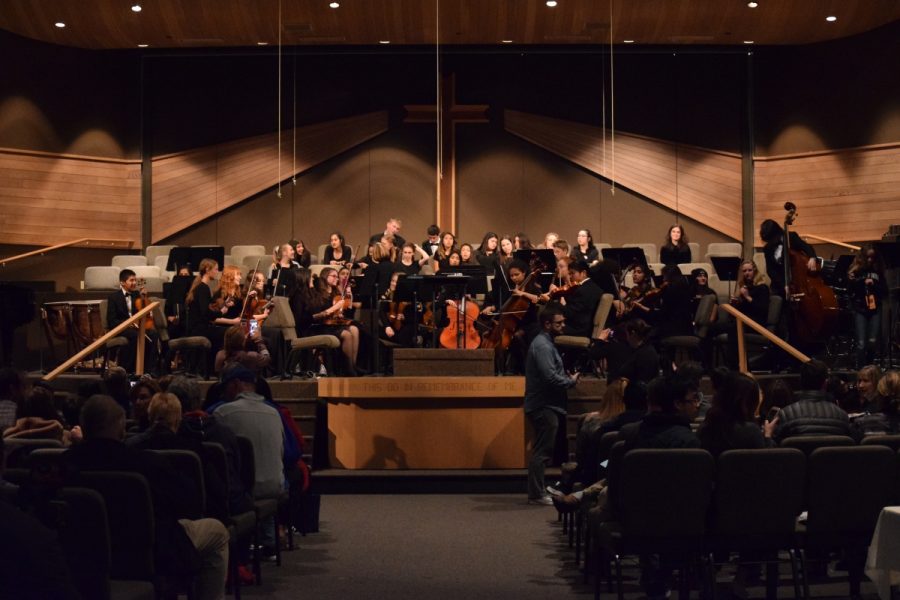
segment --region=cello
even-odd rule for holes
[[[807,344],[825,341],[831,336],[836,326],[838,315],[838,304],[833,290],[823,282],[819,271],[810,271],[807,266],[809,258],[803,251],[790,248],[790,228],[797,215],[797,208],[792,202],[786,202],[784,207],[787,212],[783,229],[784,257],[784,273],[786,285],[786,298],[792,310],[791,333],[794,339],[802,343]]]
[[[474,301],[463,296],[459,305],[454,301],[448,299],[446,309],[446,317],[449,321],[448,325],[443,329],[440,335],[440,345],[445,348],[477,349],[481,343],[481,339],[478,333],[474,328],[474,324],[480,313],[478,306]]]
[[[514,335],[520,323],[532,304],[528,297],[514,294],[509,296],[500,309],[496,322],[489,333],[483,338],[480,348],[485,349],[493,349],[500,348],[504,350],[508,349]],[[523,291],[536,274],[540,273],[540,267],[530,273],[515,289]]]

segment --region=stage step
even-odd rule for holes
[[[526,497],[527,471],[523,469],[485,470],[364,470],[325,469],[312,472],[312,490],[321,494],[473,494],[519,493]],[[559,468],[547,468],[546,479],[549,483],[557,480],[560,474]]]

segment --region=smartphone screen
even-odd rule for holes
[[[249,332],[251,336],[255,335],[259,328],[259,325],[257,320],[252,318],[249,322]]]

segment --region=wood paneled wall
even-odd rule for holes
[[[152,191],[152,239],[155,243],[222,211],[276,184],[279,179],[276,135],[274,133],[155,158],[153,162]],[[388,115],[385,110],[308,126],[297,129],[297,157],[293,161],[293,130],[283,130],[281,148],[281,177],[283,181],[386,131],[388,127]]]
[[[140,243],[140,219],[141,167],[139,161],[133,161],[0,148],[0,244],[50,245],[80,238],[118,239]]]
[[[798,206],[798,216],[795,226],[798,232],[818,235],[844,242],[863,241],[880,239],[890,225],[900,223],[900,142],[834,151],[755,158],[755,216],[757,223],[768,217],[782,223],[785,214],[784,203],[790,201]]]
[[[504,114],[505,127],[507,131],[563,157],[586,169],[679,213],[696,220],[736,240],[741,240],[741,160],[740,155],[684,145],[616,131],[614,159],[611,133],[607,131],[604,157],[604,133],[601,128],[578,123],[507,110]]]

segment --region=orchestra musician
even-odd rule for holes
[[[565,335],[584,337],[591,337],[593,332],[593,321],[597,306],[603,293],[602,289],[589,277],[589,267],[586,261],[578,259],[569,265],[570,278],[577,287],[570,295],[561,301],[566,321],[564,332]]]
[[[525,311],[517,310],[517,314],[505,315],[499,313],[498,318],[505,316],[514,318],[516,325],[508,350],[505,354],[498,351],[498,361],[501,371],[510,374],[523,374],[528,346],[541,329],[538,323],[538,305],[542,291],[535,277],[528,278],[528,265],[519,259],[513,259],[506,270],[506,277],[495,278],[491,301],[483,308],[483,314],[490,316],[509,308],[509,298],[516,297],[523,299],[527,304]]]
[[[452,251],[457,250],[456,242],[456,238],[453,233],[446,231],[441,233],[439,247],[432,256],[434,272],[439,272],[442,262],[444,266]]]
[[[585,261],[589,266],[599,261],[599,252],[594,243],[590,230],[586,229],[582,229],[578,231],[576,239],[576,246],[572,248],[571,255],[574,259]]]
[[[107,327],[111,329],[126,321],[138,311],[138,300],[142,295],[146,301],[146,294],[143,289],[139,290],[137,278],[134,271],[126,268],[121,270],[119,274],[120,289],[112,293],[107,300]],[[129,373],[134,373],[139,330],[137,326],[124,329],[119,335],[126,338],[129,343],[124,352],[120,352],[118,363]],[[145,332],[145,364],[152,373],[156,370],[158,337],[155,329],[147,328]]]
[[[416,275],[420,272],[421,266],[430,260],[427,255],[418,260],[416,259],[417,249],[415,245],[411,243],[407,243],[402,247],[399,260],[395,265],[395,269],[402,272],[406,275]]]
[[[626,320],[632,318],[642,318],[648,321],[652,320],[653,303],[649,301],[645,301],[645,298],[653,288],[652,280],[647,273],[642,265],[634,265],[632,269],[632,279],[633,283],[631,287],[627,289],[623,287],[619,292],[619,298],[623,304],[624,317]]]
[[[849,291],[854,318],[856,345],[856,362],[858,368],[872,363],[879,348],[881,340],[882,306],[888,296],[888,290],[885,277],[885,266],[881,256],[873,246],[867,246],[860,250],[848,270]]]
[[[555,244],[559,239],[559,235],[555,232],[547,232],[545,236],[543,243],[538,246],[539,249],[553,249]]]
[[[296,248],[290,243],[285,243],[276,248],[273,257],[274,265],[271,272],[269,287],[272,291],[272,296],[283,296],[290,297],[293,293],[296,287],[296,281],[295,272],[303,268],[295,259]]]
[[[427,238],[422,242],[421,247],[427,256],[432,256],[439,247],[440,245],[440,230],[436,224],[431,224],[427,230]]]
[[[344,235],[336,231],[331,233],[329,241],[329,245],[325,248],[322,259],[323,264],[329,265],[337,267],[352,264],[352,249],[346,244]]]
[[[763,251],[765,257],[767,274],[771,281],[771,293],[786,298],[784,243],[784,231],[781,225],[771,219],[765,219],[760,226],[760,237],[765,243]],[[817,256],[812,246],[807,243],[795,232],[791,230],[789,238],[789,245],[792,250],[800,250],[808,256],[807,268],[811,271],[816,271],[818,267]]]
[[[682,225],[678,224],[674,224],[669,229],[665,241],[660,250],[660,262],[664,265],[675,265],[688,263],[692,262],[691,250],[688,244],[687,236]]]
[[[220,277],[218,264],[215,260],[206,258],[200,262],[198,273],[193,282],[186,298],[187,312],[187,327],[188,335],[206,337],[213,344],[209,363],[223,345],[224,331],[237,322],[225,316],[230,310],[233,314],[234,301],[233,297],[229,302],[227,297],[218,296],[223,301],[218,305],[214,305],[211,289],[209,284]],[[239,310],[237,316],[239,321]]]
[[[570,256],[570,248],[568,242],[565,240],[558,239],[553,245],[552,248],[554,252],[554,255],[557,261],[561,258]]]
[[[500,267],[506,268],[508,264],[513,258],[513,253],[515,249],[513,238],[505,234],[500,240],[499,245],[499,249],[496,263]]]
[[[331,267],[326,267],[322,271],[302,304],[306,316],[303,320],[310,323],[304,335],[334,335],[340,339],[342,351],[346,359],[346,371],[351,376],[355,376],[360,372],[356,364],[359,347],[359,328],[342,315],[345,308],[345,297],[338,285],[339,278],[338,271]],[[385,247],[379,243],[376,247]],[[390,284],[388,279],[385,289]]]
[[[412,346],[415,340],[414,317],[414,308],[412,302],[400,302],[394,301],[394,295],[398,284],[399,278],[405,276],[403,272],[395,271],[392,275],[387,292],[382,296],[379,308],[379,338],[404,346]]]
[[[712,324],[716,323],[718,318],[718,296],[714,290],[709,287],[709,277],[707,271],[702,268],[694,268],[690,274],[689,288],[691,299],[691,314],[696,316],[696,312],[702,298],[707,295],[712,295],[714,299],[710,316],[708,321]]]
[[[370,246],[379,242],[386,237],[392,237],[394,245],[397,247],[401,247],[407,242],[404,238],[400,236],[400,231],[402,226],[402,222],[400,219],[391,217],[386,223],[385,230],[381,233],[374,234],[370,237],[369,244]]]
[[[491,231],[486,232],[479,247],[475,253],[478,263],[486,269],[488,275],[495,274],[495,270],[497,265],[498,254],[499,238],[497,234]]]
[[[294,248],[294,260],[301,268],[309,268],[311,261],[311,253],[302,240],[292,240],[288,243]]]
[[[768,318],[770,294],[769,288],[765,283],[765,279],[759,271],[754,261],[750,260],[745,260],[740,264],[738,288],[730,298],[730,304],[758,323],[765,326]],[[738,354],[736,331],[737,323],[728,331],[728,351],[727,356],[729,364],[732,368],[737,368]]]
[[[528,235],[524,232],[520,232],[515,235],[514,240],[514,248],[517,250],[528,250],[533,249],[533,246]]]
[[[479,264],[475,258],[473,249],[471,244],[466,242],[460,245],[459,249],[460,257],[461,264],[466,265],[476,266]]]

